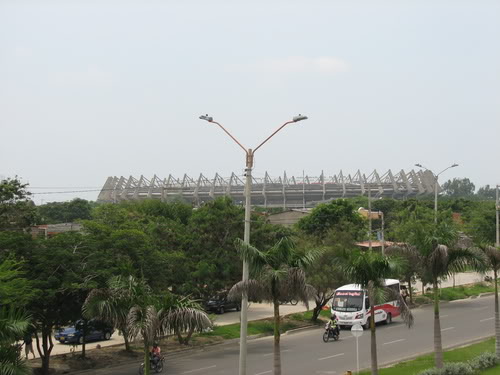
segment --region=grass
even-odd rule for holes
[[[402,362],[388,368],[379,369],[379,375],[399,375],[403,374],[408,375],[415,375],[424,370],[434,367],[434,354],[428,354],[409,361]],[[463,362],[471,359],[487,351],[494,352],[494,347],[495,343],[494,338],[491,338],[482,342],[464,347],[451,350],[444,353],[444,358],[445,362]],[[481,373],[481,375],[486,375],[500,374],[500,367],[496,367]],[[359,374],[366,375],[370,374],[370,371],[363,371]]]
[[[450,301],[467,298],[471,296],[476,296],[482,293],[494,292],[494,288],[493,284],[487,283],[478,283],[473,285],[463,286],[449,287],[440,289],[440,300],[445,301]],[[415,301],[417,304],[432,303],[433,299],[433,295],[431,291],[422,295],[416,296]]]
[[[306,326],[311,324],[312,311],[308,311],[303,313],[296,313],[288,315],[282,317],[280,328],[280,332],[283,333],[289,330]],[[215,326],[211,332],[208,332],[197,335],[197,337],[204,337],[208,338],[213,337],[218,337],[224,339],[234,339],[240,337],[240,324],[238,323],[222,326]],[[256,335],[260,334],[267,335],[272,335],[274,331],[273,317],[265,319],[248,322],[248,335]],[[329,315],[329,311],[322,311],[321,316],[328,317]]]

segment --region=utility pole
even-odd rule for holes
[[[446,168],[437,174],[435,174],[429,169],[421,164],[415,164],[416,167],[422,168],[432,173],[432,174],[434,178],[434,196],[435,194],[434,201],[434,219],[435,225],[437,225],[438,211],[438,179],[441,174],[447,170],[458,166],[456,163]]]
[[[217,125],[236,143],[244,150],[246,156],[245,160],[246,164],[245,175],[246,175],[245,190],[245,212],[244,235],[244,243],[250,245],[251,202],[252,170],[254,162],[254,155],[257,150],[284,127],[289,124],[305,120],[309,117],[298,114],[290,121],[286,122],[254,149],[247,149],[219,123],[213,120],[213,118],[207,115],[203,115],[198,118]],[[239,375],[246,375],[247,349],[247,334],[248,318],[247,314],[248,306],[248,295],[245,290],[242,295],[241,308],[240,341]],[[245,287],[249,279],[249,267],[248,262],[244,257],[243,261],[242,280]]]
[[[371,187],[368,183],[368,209],[369,225],[369,229],[368,234],[369,238],[369,251],[373,250],[372,249],[372,238],[371,240],[372,234],[372,219],[371,200]]]
[[[499,248],[500,248],[500,208],[499,193],[499,189],[500,185],[497,185],[496,188],[496,247]]]

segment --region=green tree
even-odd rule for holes
[[[36,207],[29,198],[30,194],[27,190],[28,184],[21,183],[17,178],[13,179],[0,180],[0,230],[12,230],[21,231],[35,223],[37,219]]]
[[[16,341],[23,337],[29,326],[29,316],[21,310],[21,309],[27,301],[30,295],[30,289],[29,282],[23,277],[23,273],[20,269],[20,264],[9,258],[0,263],[0,299],[1,303],[0,310],[0,374],[19,375],[29,374],[28,369],[21,357],[17,346]],[[27,293],[26,297],[23,293]]]
[[[319,252],[314,251],[301,253],[297,250],[293,241],[284,237],[268,250],[262,251],[251,245],[247,244],[240,240],[235,241],[242,259],[248,260],[251,278],[247,283],[239,282],[231,288],[228,298],[234,300],[241,299],[242,293],[247,293],[249,300],[263,300],[272,303],[274,308],[274,375],[281,375],[280,337],[280,315],[279,311],[280,301],[288,300],[292,298],[302,301],[308,306],[308,302],[313,293],[312,288],[306,282],[305,268],[313,263]]]
[[[130,351],[129,334],[127,324],[127,317],[130,310],[135,305],[137,282],[131,275],[127,278],[120,276],[114,276],[109,279],[106,288],[94,289],[90,292],[85,301],[82,308],[83,316],[88,319],[95,318],[109,323],[121,333],[124,339],[125,350]]]
[[[333,227],[355,228],[357,230],[361,230],[364,224],[364,220],[357,212],[357,207],[355,207],[353,203],[346,199],[339,199],[326,203],[320,204],[313,209],[311,213],[300,220],[297,225],[300,230],[309,235],[315,235],[323,238],[329,230]]]
[[[397,274],[401,265],[401,261],[397,258],[385,256],[373,251],[367,251],[363,252],[359,250],[347,253],[343,266],[344,271],[347,276],[353,283],[358,284],[364,289],[368,291],[368,297],[371,308],[370,316],[371,344],[371,371],[372,375],[378,375],[378,370],[377,348],[376,337],[375,312],[375,306],[378,302],[385,284],[384,279],[392,277]],[[409,328],[413,323],[413,316],[401,296],[397,294],[401,311],[401,316]]]
[[[486,200],[495,200],[496,198],[496,188],[492,186],[491,188],[489,184],[479,188],[476,194],[478,198]]]
[[[73,222],[77,220],[86,220],[91,219],[91,212],[93,204],[85,199],[76,198],[68,202],[51,202],[37,207],[41,221],[48,224]]]
[[[469,197],[474,195],[475,185],[467,178],[454,178],[453,180],[449,180],[442,184],[442,190],[446,196],[457,198],[458,197]]]
[[[5,375],[27,375],[31,373],[31,371],[22,359],[17,346],[16,341],[23,337],[29,326],[29,317],[19,310],[2,306],[0,309],[0,374]]]

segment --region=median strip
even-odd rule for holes
[[[342,356],[346,353],[338,353],[340,354],[336,354],[334,355],[321,358],[317,359],[320,361],[333,358],[341,356]]]

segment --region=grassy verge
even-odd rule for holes
[[[211,332],[201,333],[192,338],[196,341],[201,339],[212,338],[231,339],[240,338],[240,324],[238,323],[221,326],[215,326]],[[282,317],[280,328],[280,332],[283,333],[290,330],[311,325],[312,310],[302,313],[296,313],[288,315]],[[265,335],[272,335],[274,328],[273,318],[268,318],[260,320],[248,322],[248,335],[255,335],[262,334]],[[321,316],[325,317],[329,317],[329,311],[322,311]]]
[[[440,300],[445,301],[450,301],[467,298],[471,296],[476,296],[482,293],[494,292],[494,288],[493,284],[484,282],[476,284],[463,286],[449,287],[440,289]],[[417,304],[428,303],[433,300],[433,296],[431,292],[415,297],[415,301]]]
[[[399,363],[394,366],[378,370],[380,375],[399,375],[403,374],[408,375],[415,375],[424,370],[434,367],[434,354],[428,354],[409,361]],[[451,350],[444,353],[444,358],[445,362],[463,362],[471,359],[487,351],[494,352],[494,348],[495,342],[493,338],[482,342],[464,347]],[[489,374],[487,375],[500,374],[500,367],[496,367],[481,373],[481,375]],[[370,371],[363,371],[359,374],[366,375],[370,374]]]

